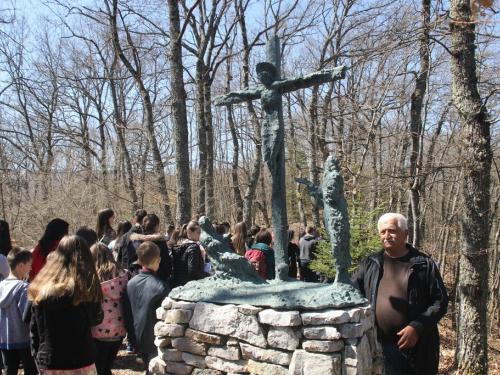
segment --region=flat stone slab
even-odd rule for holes
[[[192,329],[213,334],[229,336],[245,341],[257,346],[265,348],[267,344],[264,333],[255,315],[246,315],[239,312],[237,306],[233,305],[227,305],[223,306],[207,303],[198,303],[194,311],[193,316],[189,324]]]
[[[192,281],[183,286],[175,288],[170,292],[169,299],[197,302],[206,302],[224,304],[249,305],[257,307],[269,307],[277,309],[306,309],[310,310],[345,307],[365,304],[367,302],[355,286],[347,284],[331,284],[309,283],[291,279],[285,282],[274,280],[257,284],[236,279],[222,279],[216,275],[202,280]]]
[[[292,375],[315,374],[319,374],[340,375],[342,371],[341,357],[340,353],[328,354],[323,354],[309,353],[303,350],[295,350],[289,369],[289,374]]]
[[[300,340],[295,331],[290,327],[275,327],[271,326],[268,332],[267,339],[269,346],[276,348],[292,351],[295,350],[299,346]]]
[[[336,309],[329,309],[321,311],[302,313],[301,316],[303,325],[318,325],[337,324],[341,324],[350,322],[350,315],[347,311]]]
[[[200,343],[190,339],[186,337],[182,337],[180,338],[176,338],[172,340],[172,346],[178,350],[183,352],[187,352],[198,355],[203,356],[207,354],[208,345],[204,343]]]
[[[238,311],[243,314],[248,315],[256,315],[263,310],[261,307],[256,307],[249,305],[238,305]]]
[[[190,310],[194,310],[196,304],[192,302],[180,301],[172,301],[170,309],[179,309]]]
[[[241,358],[239,346],[230,346],[218,347],[212,346],[208,351],[208,355],[211,356],[229,360],[240,360]]]
[[[200,356],[185,352],[183,352],[182,355],[182,360],[187,364],[196,368],[198,368],[202,369],[206,368],[205,358],[204,356]]]
[[[316,352],[325,353],[334,352],[338,352],[344,349],[344,345],[345,345],[343,340],[304,340],[302,343],[302,348],[309,352]]]
[[[190,320],[192,316],[193,312],[192,310],[184,309],[173,309],[171,310],[165,310],[164,309],[165,313],[163,320],[167,323],[174,323],[176,324],[189,323]]]
[[[240,344],[242,355],[245,360],[249,358],[258,361],[287,366],[290,364],[292,357],[292,353],[286,352],[270,349],[264,349],[256,347],[247,344],[241,343]]]
[[[329,326],[315,326],[313,327],[304,327],[302,330],[304,337],[308,339],[325,340],[337,340],[342,337],[341,333],[335,327]]]
[[[171,338],[169,337],[155,337],[154,343],[156,347],[162,348],[160,347],[165,347],[171,344]]]
[[[247,366],[248,371],[252,374],[273,375],[288,375],[288,368],[273,364],[259,362],[249,359]]]
[[[261,324],[266,324],[274,326],[288,327],[293,326],[299,326],[301,323],[301,319],[299,311],[288,311],[282,312],[271,309],[267,309],[262,311],[258,315],[258,319]]]
[[[177,375],[189,375],[193,372],[193,367],[184,363],[176,362],[167,362],[167,371],[172,374]]]
[[[178,362],[182,361],[182,352],[176,349],[170,349],[172,348],[167,349],[163,349],[163,351],[160,347],[158,353],[160,358],[166,361],[174,362]]]
[[[169,324],[162,322],[157,322],[154,327],[154,332],[155,336],[166,337],[179,337],[183,336],[186,328],[186,325],[176,324]]]
[[[188,328],[185,333],[185,336],[199,342],[202,342],[213,345],[221,345],[223,344],[223,340],[221,336],[216,335],[203,332],[194,330],[190,328]]]
[[[234,373],[241,372],[248,372],[246,367],[247,361],[239,360],[241,361],[231,361],[218,358],[216,357],[208,356],[204,359],[206,363],[209,368],[225,372],[230,372]]]
[[[153,357],[155,358],[152,358],[149,364],[149,371],[150,371],[157,374],[164,374],[166,371],[166,364],[162,359],[158,357]]]
[[[222,375],[224,374],[220,371],[212,369],[194,369],[191,375]]]

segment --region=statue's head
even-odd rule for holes
[[[266,86],[266,87],[270,85],[276,80],[276,76],[277,72],[276,68],[272,63],[266,62],[262,62],[257,64],[256,69],[257,74],[259,79],[262,84]]]

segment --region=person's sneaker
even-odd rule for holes
[[[141,357],[137,356],[135,360],[137,364],[143,365],[144,363]]]
[[[129,354],[134,354],[134,348],[130,345],[129,344],[126,348],[126,353]]]

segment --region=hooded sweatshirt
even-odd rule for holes
[[[5,279],[0,284],[0,348],[9,350],[16,349],[26,348],[30,346],[30,334],[29,325],[24,323],[22,318],[27,302],[27,294],[28,282],[16,279]]]

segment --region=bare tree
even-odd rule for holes
[[[460,303],[458,319],[458,342],[456,356],[458,372],[470,374],[488,374],[487,316],[488,286],[488,276],[489,264],[488,259],[490,219],[490,178],[492,157],[490,128],[491,124],[486,105],[478,92],[478,79],[475,56],[476,38],[475,14],[471,10],[471,3],[467,0],[452,0],[450,4],[451,54],[451,67],[453,87],[453,102],[458,112],[462,127],[462,141],[461,154],[463,169],[462,189],[464,209],[462,221],[462,250],[460,256],[460,277],[458,287]]]
[[[184,88],[182,54],[179,2],[178,0],[168,0],[169,16],[170,48],[170,53],[169,57],[171,78],[172,112],[172,117],[174,128],[175,152],[176,150],[175,160],[177,179],[177,205],[176,220],[178,224],[187,223],[191,218],[191,188],[190,177],[189,150],[187,146],[189,142],[186,103],[187,96]]]

